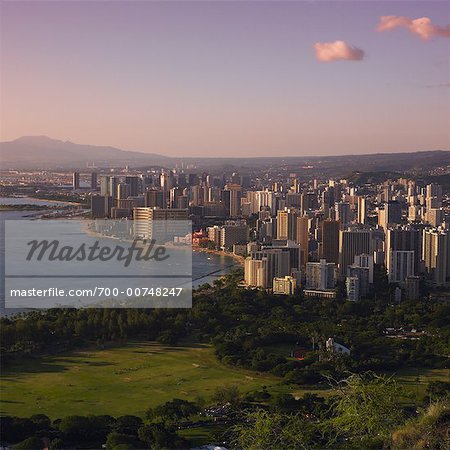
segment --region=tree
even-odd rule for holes
[[[137,437],[122,433],[112,432],[108,434],[105,445],[107,450],[117,450],[118,447],[123,445],[130,446],[130,448],[139,448],[140,446],[139,441]]]
[[[220,404],[224,404],[228,403],[234,407],[241,403],[241,398],[240,394],[239,389],[236,385],[224,385],[226,386],[218,387],[215,391],[213,397],[214,401]]]
[[[59,426],[60,431],[69,439],[84,440],[88,440],[90,435],[90,422],[88,418],[83,416],[72,415],[74,416],[68,416],[62,419]]]
[[[137,435],[137,431],[143,425],[142,419],[136,416],[130,415],[124,415],[126,416],[121,416],[116,419],[113,429],[118,433],[122,433],[132,435]]]
[[[330,445],[340,437],[362,442],[372,439],[378,439],[388,436],[390,430],[401,422],[403,414],[398,405],[400,390],[395,381],[390,378],[369,372],[361,375],[354,374],[336,384],[337,395],[332,404],[333,408],[333,417],[324,422],[324,430],[330,434]]]
[[[37,414],[31,416],[30,419],[36,426],[37,431],[38,430],[47,430],[51,428],[51,421],[49,417],[43,414]]]
[[[28,437],[32,437],[37,430],[36,424],[31,420],[27,418],[21,418],[8,416],[0,417],[0,442],[10,442],[12,443],[20,441],[20,440]]]
[[[181,399],[174,399],[156,407],[150,409],[146,411],[146,416],[149,420],[160,419],[165,422],[174,422],[182,419],[186,419],[193,415],[199,413],[200,409],[195,403],[191,402]]]
[[[140,440],[149,446],[153,450],[157,450],[167,448],[171,449],[176,448],[177,440],[177,436],[173,429],[169,428],[163,423],[152,423],[142,426],[138,431],[138,436]]]
[[[13,450],[39,450],[44,449],[44,444],[42,440],[42,439],[35,437],[30,437],[26,439],[13,446]]]
[[[262,409],[255,410],[257,411],[245,413],[240,423],[233,428],[233,434],[232,443],[234,447],[244,450],[254,450],[269,449],[273,450],[298,449],[310,449],[314,439],[315,433],[315,424],[304,421],[299,415],[292,415],[275,412],[269,412]]]

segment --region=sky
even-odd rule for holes
[[[25,135],[44,135],[83,144],[110,145],[123,149],[190,157],[327,155],[450,149],[450,2],[418,1],[331,1],[166,2],[144,1],[3,1],[0,6],[0,141],[9,141]]]

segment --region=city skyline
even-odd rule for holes
[[[82,144],[103,145],[176,157],[217,157],[298,156],[403,152],[426,150],[445,150],[450,148],[449,116],[449,65],[450,11],[447,2],[363,2],[359,3],[285,2],[204,3],[120,2],[3,2],[1,18],[1,141],[10,141],[24,135],[45,135]]]

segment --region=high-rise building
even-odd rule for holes
[[[284,210],[279,210],[277,213],[277,239],[282,240],[296,240],[297,236],[297,224],[298,212],[297,210],[289,209],[285,208]]]
[[[442,186],[437,184],[429,184],[426,188],[426,207],[429,208],[434,208],[439,209],[442,205]]]
[[[105,175],[102,175],[100,178],[100,195],[103,196],[111,196],[110,187],[110,177]]]
[[[97,172],[92,172],[91,175],[91,189],[96,190],[97,190],[97,186],[98,182]]]
[[[331,220],[324,220],[322,223],[322,258],[328,262],[339,263],[339,237],[340,225],[339,221]]]
[[[355,256],[363,254],[372,254],[372,230],[356,228],[348,230],[344,230],[340,232],[340,236],[339,247],[340,251],[339,260],[339,267],[340,277],[345,278],[347,275],[347,270],[350,265],[353,264]]]
[[[214,242],[216,246],[219,246],[223,248],[228,248],[235,244],[240,243],[244,243],[248,242],[249,236],[249,228],[245,222],[238,222],[228,221],[226,224],[221,226],[215,225],[212,227],[208,227],[208,239]]]
[[[118,192],[117,187],[120,182],[120,178],[116,176],[113,176],[109,178],[109,190],[110,194],[113,198],[113,200],[117,199],[117,196]]]
[[[290,192],[286,194],[286,206],[294,208],[301,209],[302,203],[302,194],[300,193],[294,192]]]
[[[403,250],[404,251],[414,251],[414,273],[411,275],[418,275],[422,251],[421,236],[420,230],[409,226],[403,226],[386,230],[385,251],[385,255],[386,259],[385,264],[388,271],[391,264],[390,260],[391,256],[391,251]]]
[[[444,219],[444,210],[441,208],[427,208],[424,219],[425,222],[434,227],[438,227],[439,226],[443,223]]]
[[[364,297],[368,294],[370,285],[369,280],[369,269],[366,267],[362,267],[355,265],[350,265],[348,271],[348,277],[352,278],[356,277],[358,279],[359,297]]]
[[[449,234],[448,230],[438,228],[436,229],[425,229],[423,232],[423,258],[426,272],[429,280],[434,284],[439,285],[443,285],[447,284],[450,277],[450,249]]]
[[[390,254],[388,270],[388,278],[390,283],[403,283],[406,279],[406,278],[414,275],[414,251],[400,250],[390,250]]]
[[[267,275],[267,265],[268,261],[266,258],[260,259],[253,259],[249,257],[244,260],[244,281],[247,286],[257,287],[268,288]]]
[[[129,195],[133,197],[140,195],[139,194],[139,177],[137,176],[126,176],[125,179],[125,183],[129,185],[130,192]]]
[[[77,172],[73,172],[72,179],[72,186],[73,190],[78,190],[80,187],[80,174]]]
[[[367,199],[363,196],[358,196],[357,199],[357,222],[360,224],[365,224],[367,219],[366,200]]]
[[[356,255],[354,259],[354,266],[355,266],[368,269],[368,282],[369,284],[373,284],[374,280],[374,257],[373,255],[365,254],[359,254],[361,255]]]
[[[95,219],[101,219],[109,217],[110,211],[112,207],[112,198],[109,196],[93,195],[91,198],[91,217]]]
[[[273,293],[281,295],[292,295],[296,292],[297,283],[295,278],[291,276],[287,276],[283,277],[275,277],[273,280]]]
[[[405,284],[405,288],[406,298],[409,300],[416,300],[419,298],[420,290],[420,277],[418,276],[410,276],[406,278]]]
[[[295,242],[300,245],[301,257],[301,264],[303,268],[308,261],[309,249],[309,219],[307,216],[299,217],[297,215],[296,224],[296,231]]]
[[[350,204],[347,202],[340,202],[335,204],[335,219],[339,221],[342,227],[344,230],[351,221],[351,213]]]
[[[241,201],[242,189],[239,184],[227,184],[223,192],[224,198],[224,202],[227,207],[228,211],[228,215],[232,218],[236,218],[240,216],[240,205]]]
[[[245,222],[239,223],[227,223],[221,227],[220,244],[222,248],[228,248],[237,243],[244,243],[248,242],[249,236],[249,228]]]
[[[401,223],[402,219],[402,211],[401,204],[397,201],[390,201],[384,204],[384,209],[379,210],[378,220],[378,224],[385,230],[387,230],[389,226],[394,226]]]
[[[351,276],[347,276],[346,279],[346,284],[347,300],[352,301],[359,301],[360,299],[360,293],[359,284],[360,282],[358,277]]]
[[[163,240],[166,242],[171,240],[175,237],[185,236],[188,232],[188,227],[189,211],[186,209],[163,209],[144,207],[139,207],[133,209],[134,225],[134,230],[135,238],[149,240],[154,239],[159,242]]]
[[[125,199],[127,199],[130,195],[130,185],[125,183],[119,183],[117,186],[117,193],[116,197],[118,201]]]
[[[144,201],[145,207],[153,208],[157,207],[158,208],[164,209],[166,206],[166,196],[165,192],[159,189],[150,189],[145,192],[144,195],[145,203]]]
[[[335,264],[326,262],[323,258],[320,262],[308,262],[306,265],[306,283],[305,288],[310,289],[322,290],[333,289],[335,286]]]
[[[256,284],[246,283],[251,286],[259,286],[267,289],[272,287],[273,278],[278,277],[282,277],[290,275],[291,266],[290,265],[290,254],[282,249],[274,249],[268,248],[253,252],[247,260],[257,260],[264,261],[264,263],[246,263],[245,268],[246,272],[245,279],[249,279],[250,275],[247,275],[247,269],[252,271],[254,275],[256,269],[262,269],[257,273],[257,278],[261,284]],[[262,275],[261,271],[265,271]]]

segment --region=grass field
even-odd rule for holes
[[[422,402],[426,395],[426,391],[429,383],[436,381],[445,381],[450,382],[450,369],[436,369],[414,368],[405,368],[393,374],[398,383],[404,390],[406,395],[404,395],[403,401],[408,404],[414,404],[417,402]]]
[[[330,391],[295,388],[281,383],[281,379],[267,374],[262,374],[222,365],[215,357],[212,347],[204,345],[164,346],[155,343],[143,342],[102,349],[93,349],[18,361],[3,371],[0,387],[1,414],[14,415],[25,417],[35,414],[42,413],[54,419],[74,414],[108,414],[114,416],[129,414],[143,416],[146,409],[176,398],[194,400],[199,396],[209,400],[217,387],[229,384],[237,385],[242,393],[260,389],[265,385],[270,392],[289,392],[298,397],[307,392],[315,392],[320,395],[327,395]],[[414,405],[416,397],[423,399],[428,383],[437,380],[449,381],[449,371],[441,369],[406,369],[393,374],[408,394],[402,401]]]
[[[40,413],[46,414],[53,419],[73,414],[107,414],[115,416],[126,414],[142,415],[147,408],[163,403],[174,398],[180,398],[193,400],[198,396],[209,399],[217,387],[229,384],[236,384],[243,393],[257,389],[264,385],[274,390],[287,390],[287,386],[279,386],[279,378],[224,366],[215,358],[212,347],[201,345],[175,347],[163,346],[153,343],[132,343],[128,345],[101,350],[95,349],[20,361],[3,371],[1,385],[1,414],[24,416]]]

